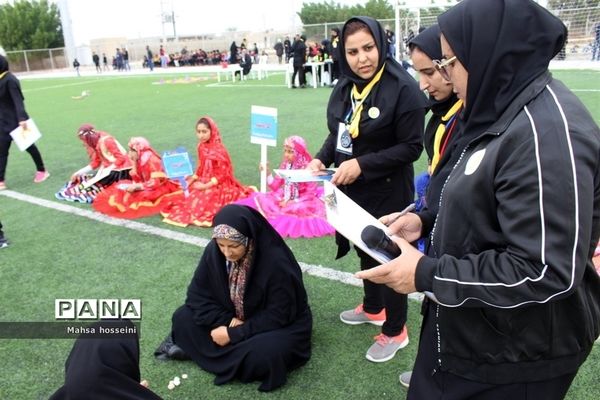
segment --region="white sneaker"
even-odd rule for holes
[[[400,374],[399,379],[401,385],[407,388],[409,388],[411,378],[412,374],[412,371],[407,371]]]

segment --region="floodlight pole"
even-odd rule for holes
[[[175,41],[177,41],[176,27],[175,16],[173,9],[171,12],[171,16],[173,29],[173,33]]]

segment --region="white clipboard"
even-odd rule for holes
[[[31,118],[26,121],[27,127],[26,131],[19,126],[10,132],[10,135],[20,151],[24,151],[28,148],[39,139],[42,135],[34,121]]]
[[[387,227],[382,223],[357,204],[334,185],[327,181],[324,181],[324,197],[327,219],[328,222],[342,235],[374,259],[380,263],[385,263],[391,261],[388,257],[367,247],[361,238],[361,233],[366,226],[372,225],[387,232]]]

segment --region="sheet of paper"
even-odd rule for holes
[[[10,135],[20,151],[24,151],[28,148],[34,143],[41,137],[41,133],[36,125],[32,119],[29,119],[26,121],[27,125],[27,129],[23,130],[20,126],[10,132]]]
[[[371,225],[386,231],[387,227],[366,211],[331,183],[326,181],[324,184],[324,199],[326,206],[326,213],[328,222],[341,234],[358,247],[369,255],[378,262],[383,263],[390,261],[390,259],[384,255],[367,247],[361,238],[361,233],[366,226]]]
[[[324,182],[324,198],[326,205],[327,220],[337,231],[378,262],[383,263],[390,261],[390,259],[384,255],[367,247],[361,239],[362,230],[368,225],[373,225],[385,231],[387,227],[329,182]],[[423,294],[438,304],[436,296],[431,292],[425,291]]]
[[[329,181],[337,169],[331,168],[319,171],[319,175],[315,175],[312,171],[304,169],[274,169],[273,173],[285,179],[290,182],[304,182],[325,181]]]

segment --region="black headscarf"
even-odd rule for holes
[[[530,0],[464,0],[437,18],[441,30],[458,59],[469,73],[465,109],[463,115],[465,121],[464,132],[468,136],[481,134],[498,119],[518,94],[537,77],[546,72],[550,61],[562,49],[567,33],[566,28],[562,22],[541,6]]]
[[[340,67],[343,74],[360,87],[366,85],[371,80],[365,80],[361,78],[353,72],[348,63],[345,56],[345,47],[346,31],[348,24],[354,21],[359,21],[367,25],[374,39],[379,52],[379,57],[376,72],[379,71],[389,55],[388,53],[386,35],[384,30],[378,21],[370,17],[363,16],[351,17],[345,24],[344,24],[338,47],[340,56]],[[389,62],[385,69],[390,68]],[[389,60],[393,60],[390,56]]]
[[[5,72],[9,70],[9,65],[8,61],[5,56],[0,55],[0,74]]]
[[[441,32],[438,24],[434,24],[424,30],[416,36],[411,40],[410,39],[409,44],[411,51],[415,46],[433,60],[439,60],[443,58],[442,53],[440,41],[440,36]]]
[[[159,396],[140,384],[139,353],[139,341],[137,335],[125,335],[121,338],[81,338],[77,339],[65,364],[65,384],[51,396],[49,400],[101,400],[112,399],[135,400],[161,400]],[[131,321],[121,320],[119,321],[103,321],[92,325],[99,329],[99,325],[112,328],[130,328],[134,326]]]

